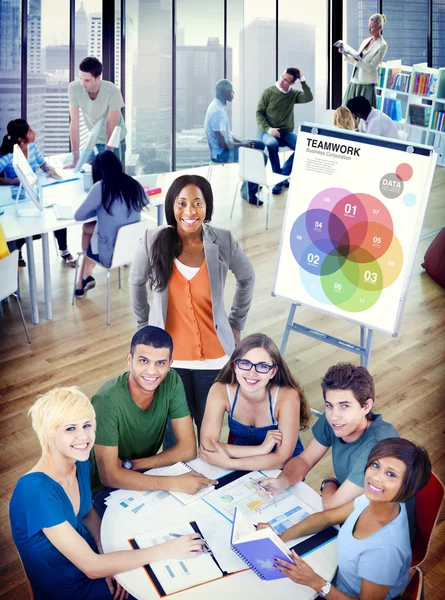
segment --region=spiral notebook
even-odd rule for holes
[[[278,558],[291,562],[289,558],[289,549],[272,529],[267,529],[257,530],[238,509],[235,509],[231,537],[231,545],[232,549],[261,579],[270,580],[285,578],[284,574],[274,567],[274,558]]]
[[[189,472],[196,472],[196,469],[184,462],[179,462],[170,466],[151,469],[145,474],[156,476],[177,476],[185,474]],[[178,491],[170,491],[170,494],[186,505],[202,497],[215,489],[213,485],[203,488],[194,494],[190,494]]]
[[[231,538],[231,548],[262,579],[269,580],[286,577],[273,566],[274,558],[278,558],[292,562],[289,558],[290,550],[272,529],[257,530],[239,510],[235,509]],[[305,538],[291,548],[302,558],[308,554],[335,539],[338,535],[338,530],[333,527],[329,527],[314,535]]]

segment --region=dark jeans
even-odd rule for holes
[[[213,163],[225,164],[230,163],[239,163],[239,149],[237,146],[236,148],[222,149],[218,155],[217,159],[211,159]],[[258,191],[258,184],[247,182],[248,196],[250,198],[255,198]],[[264,151],[266,145],[262,142],[257,140],[248,140],[253,144],[253,148],[259,150]],[[247,192],[243,183],[242,196],[247,200]],[[265,165],[267,162],[267,157],[265,153],[264,155]]]
[[[297,138],[296,134],[292,132],[286,132],[280,131],[280,138],[276,138],[266,133],[263,134],[262,139],[268,150],[271,165],[273,172],[285,175],[290,175],[292,171],[294,153],[289,157],[281,169],[278,152],[279,147],[287,146],[293,150],[295,150]]]
[[[200,430],[205,410],[206,402],[209,391],[214,381],[220,370],[211,370],[187,369],[175,368],[183,383],[185,390],[188,406],[192,417],[196,424],[198,431],[198,441],[199,443]],[[177,443],[173,430],[170,419],[168,419],[164,436],[163,447],[164,451],[172,447]]]

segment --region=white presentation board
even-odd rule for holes
[[[430,147],[305,123],[300,126],[294,160],[291,184],[282,231],[277,269],[273,292],[292,301],[394,336],[398,332],[437,158],[437,154]]]

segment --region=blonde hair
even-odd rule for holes
[[[357,129],[356,121],[353,116],[351,112],[347,107],[341,106],[336,109],[333,114],[333,124],[335,127],[353,131]]]
[[[33,429],[37,435],[43,452],[47,452],[54,441],[55,429],[62,424],[69,424],[81,418],[95,422],[95,412],[89,398],[76,387],[63,387],[56,388],[37,398],[28,412],[28,416],[31,416]]]
[[[387,20],[386,16],[384,14],[376,13],[371,16],[369,20],[375,21],[376,23],[379,27],[383,27],[384,24],[386,24]]]

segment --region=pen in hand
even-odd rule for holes
[[[212,554],[211,550],[206,541],[201,537],[201,540],[204,542],[203,547],[203,553],[207,553]],[[170,533],[169,534],[170,536],[174,538],[177,538],[182,537],[186,534]]]

